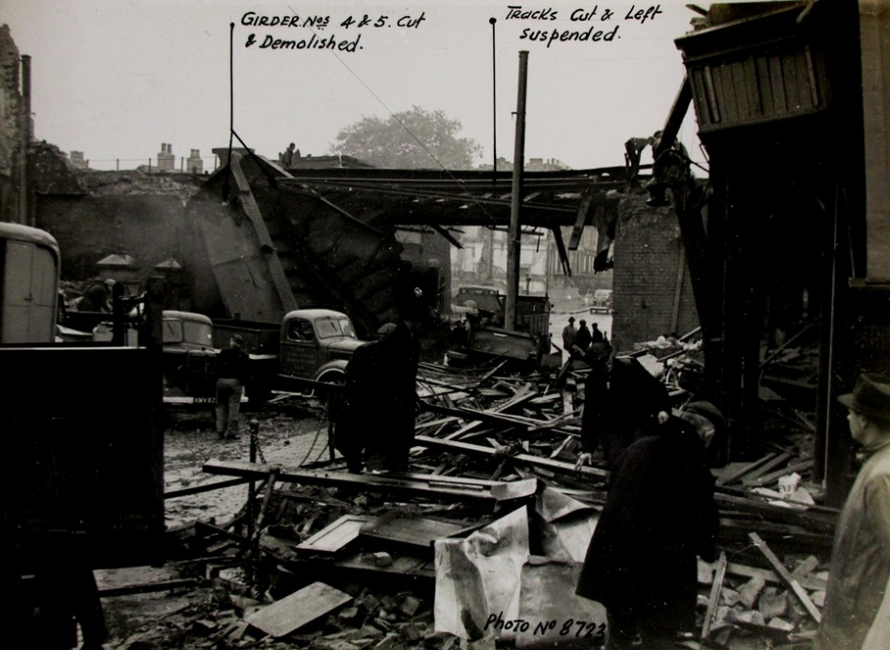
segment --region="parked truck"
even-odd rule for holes
[[[159,342],[160,301],[154,292],[149,291],[139,346],[126,347],[91,343],[56,343],[61,255],[55,239],[45,231],[17,224],[0,223],[0,427],[4,435],[4,451],[0,460],[0,496],[5,563],[2,584],[4,641],[15,647],[26,647],[34,631],[26,628],[34,608],[39,608],[39,597],[71,571],[159,562],[164,528],[163,474],[163,433],[160,423],[160,349]]]
[[[278,324],[235,319],[210,321],[208,317],[187,312],[164,312],[166,387],[176,386],[196,402],[211,401],[215,379],[215,360],[219,350],[227,346],[231,337],[238,334],[245,340],[244,350],[250,355],[251,374],[247,387],[248,402],[253,406],[267,400],[272,390],[306,391],[341,382],[353,351],[365,342],[358,338],[350,318],[344,313],[326,309],[299,309],[288,312]],[[205,346],[189,343],[187,332],[194,332],[200,343],[208,336],[204,329],[209,327],[212,344]]]

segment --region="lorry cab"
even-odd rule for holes
[[[325,382],[338,382],[345,372],[346,365],[354,350],[365,342],[358,339],[352,323],[346,314],[328,309],[303,309],[288,312],[282,321],[280,333],[279,364],[279,374],[291,377],[309,378]]]
[[[179,350],[183,351],[213,349],[213,324],[210,318],[202,314],[172,310],[164,310],[162,315],[163,321],[163,345],[165,350]]]

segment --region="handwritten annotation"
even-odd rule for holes
[[[533,21],[541,27],[523,27],[518,40],[545,43],[548,48],[555,43],[572,42],[609,42],[621,37],[619,31],[624,22],[618,21],[628,21],[641,25],[653,20],[663,13],[660,5],[652,5],[640,8],[633,5],[622,15],[607,7],[594,6],[585,8],[578,8],[568,12],[550,7],[542,8],[530,8],[520,5],[507,5],[506,20]],[[545,24],[562,19],[559,12],[568,13],[568,21],[575,24],[570,29],[544,28]],[[594,24],[589,27],[577,25],[581,23],[589,23],[595,21],[599,23],[609,23],[599,28]]]
[[[417,15],[390,16],[381,14],[375,15],[350,15],[338,22],[332,22],[330,15],[266,15],[248,11],[241,16],[241,26],[249,27],[305,29],[311,33],[295,37],[283,37],[281,32],[261,34],[250,33],[244,42],[244,47],[255,47],[259,49],[280,50],[334,50],[344,52],[355,52],[362,49],[360,43],[362,34],[356,30],[376,30],[394,27],[401,29],[417,29],[427,20],[426,13],[422,11]],[[316,30],[322,31],[333,25],[354,33],[353,37],[341,38],[334,34],[320,35]]]

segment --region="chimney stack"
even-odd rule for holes
[[[162,143],[161,146],[161,151],[158,155],[158,172],[173,172],[175,169],[175,157],[172,152],[172,144]]]
[[[203,174],[203,162],[200,156],[200,149],[191,149],[189,158],[187,160],[187,171],[194,174]]]

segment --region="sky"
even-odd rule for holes
[[[177,161],[197,148],[212,170],[212,148],[228,146],[231,96],[234,132],[257,153],[273,159],[292,141],[303,154],[330,155],[338,131],[368,116],[384,118],[416,106],[428,111],[440,110],[463,126],[458,136],[471,138],[484,147],[478,164],[490,164],[496,155],[513,161],[521,50],[528,51],[524,157],[554,159],[576,169],[623,165],[624,143],[629,137],[646,137],[662,127],[684,76],[682,57],[673,40],[691,30],[690,21],[696,14],[678,0],[659,3],[556,1],[534,3],[473,1],[391,3],[367,0],[340,3],[304,0],[259,3],[230,0],[5,0],[0,15],[21,53],[32,58],[32,107],[36,138],[58,146],[63,152],[82,151],[93,169],[130,169],[156,159],[162,143],[170,143]],[[694,160],[706,164],[696,140],[694,116],[690,110],[680,136]],[[335,49],[304,47],[311,38],[315,44],[333,41]],[[278,25],[248,24],[262,16]],[[294,48],[270,46],[276,40],[294,43]]]

